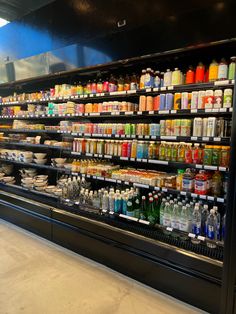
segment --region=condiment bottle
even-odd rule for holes
[[[153,72],[151,68],[147,68],[147,69],[145,77],[144,87],[146,88],[150,88],[153,87],[154,78],[153,76]]]
[[[198,83],[202,83],[204,82],[205,72],[205,65],[204,67],[203,63],[200,62],[197,67],[196,70],[195,82]]]
[[[209,80],[210,82],[214,81],[218,79],[218,66],[219,68],[218,63],[214,60],[213,60],[209,67]]]
[[[137,77],[134,72],[131,77],[130,84],[130,90],[134,90],[138,89],[138,82]]]
[[[218,80],[226,80],[228,76],[228,65],[224,58],[222,58],[220,63],[218,67]]]
[[[231,62],[229,66],[228,77],[228,79],[232,80],[235,79],[235,75],[236,63],[236,57],[231,57],[230,60],[231,58]]]
[[[102,79],[99,79],[98,83],[97,84],[97,93],[102,93],[103,91],[103,84]]]
[[[171,73],[170,69],[166,69],[168,70],[164,73],[164,86],[170,86],[172,82],[172,71]]]
[[[189,69],[186,74],[186,84],[193,84],[195,81],[195,73],[192,67],[190,65]]]
[[[144,89],[145,88],[145,84],[146,70],[142,70],[142,73],[140,77],[140,89]]]
[[[122,76],[120,76],[118,80],[118,85],[117,90],[119,91],[123,91],[124,89],[124,80]]]
[[[181,71],[177,68],[176,67],[172,73],[171,85],[180,85],[181,83]]]
[[[126,91],[130,90],[130,79],[127,73],[124,80],[124,90]]]

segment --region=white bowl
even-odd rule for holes
[[[48,175],[38,175],[34,178],[37,180],[47,180],[48,179]]]
[[[15,180],[15,178],[11,176],[7,176],[9,177],[3,177],[2,180],[3,182],[7,183]]]
[[[47,186],[45,189],[46,192],[49,193],[53,193],[56,189],[57,191],[57,187],[53,185],[49,185],[51,186]]]
[[[54,158],[54,161],[58,164],[64,164],[66,162],[66,158]]]
[[[35,186],[35,188],[34,186],[35,190],[40,191],[44,191],[45,190],[45,186]]]
[[[44,159],[47,155],[47,153],[34,153],[34,155],[36,158],[37,159]]]
[[[35,178],[27,177],[22,179],[21,178],[21,182],[25,184],[33,184],[35,180],[33,179]]]
[[[47,161],[47,159],[34,159],[34,162],[38,164],[44,165]]]
[[[35,181],[34,184],[35,187],[44,187],[42,186],[46,187],[48,183],[49,182],[45,181],[37,180],[39,181]]]

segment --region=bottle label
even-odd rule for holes
[[[215,238],[215,233],[214,226],[210,225],[208,225],[207,232],[207,237],[210,239],[214,240]]]
[[[188,231],[188,224],[185,220],[181,220],[179,225],[179,229],[182,231]]]
[[[169,218],[163,217],[163,225],[167,227],[167,226],[171,226],[171,223]]]
[[[134,213],[135,215],[134,211],[131,211],[127,210],[126,213],[126,215],[130,217],[134,217],[135,216]]]
[[[201,232],[201,228],[199,224],[195,224],[194,223],[193,228],[192,230],[194,234],[199,235]]]

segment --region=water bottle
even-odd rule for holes
[[[219,212],[218,213],[218,208],[217,206],[213,206],[213,208],[215,212],[217,224],[216,235],[217,240],[220,240],[220,234],[221,220],[221,216]]]
[[[214,209],[211,209],[207,219],[207,237],[212,240],[216,240],[217,238],[217,218]]]
[[[114,212],[114,197],[115,193],[114,192],[110,192],[109,195],[108,201],[109,205],[109,210],[110,212]]]
[[[163,197],[162,202],[160,206],[160,224],[163,225],[163,220],[164,212],[166,201],[165,197],[164,199]]]
[[[174,204],[172,213],[171,218],[171,227],[175,229],[179,229],[179,208],[177,204]]]
[[[102,198],[102,210],[107,211],[109,210],[109,200],[108,193],[109,192],[105,191]]]
[[[192,215],[192,232],[197,235],[200,235],[201,233],[201,214],[198,206],[196,204]]]
[[[192,230],[192,217],[194,206],[193,208],[193,204],[191,201],[191,203],[186,205],[186,209],[188,217],[188,225],[187,223],[188,231],[191,232]]]
[[[166,202],[164,210],[163,221],[163,225],[167,227],[170,227],[171,225],[171,210],[170,203]]]
[[[202,231],[205,236],[207,235],[207,219],[209,215],[208,205],[206,203],[203,207],[203,209],[201,215],[201,227]]]
[[[222,219],[222,241],[224,242],[225,237],[225,233],[226,229],[225,230],[226,220],[226,213],[225,213]]]
[[[183,205],[182,210],[180,214],[179,229],[182,231],[188,232],[189,230],[189,225],[188,218],[189,216],[185,205],[184,207]]]

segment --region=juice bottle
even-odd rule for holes
[[[163,141],[163,143],[162,141],[159,147],[159,159],[161,160],[165,160],[165,150],[166,152],[165,148],[166,142]]]
[[[198,83],[202,83],[204,82],[205,72],[205,65],[204,67],[203,63],[200,62],[197,67],[196,70],[195,82]]]
[[[145,77],[144,86],[145,88],[149,88],[153,87],[154,78],[153,76],[153,72],[151,68],[147,68],[147,69]]]
[[[181,83],[181,71],[177,68],[176,67],[172,73],[171,85],[180,85]]]
[[[195,164],[201,164],[202,162],[202,150],[199,146],[201,145],[198,144],[194,144],[194,146],[192,150],[192,162]]]
[[[208,178],[206,172],[204,170],[200,170],[198,174],[195,176],[194,193],[202,195],[206,195],[208,191],[207,186],[207,180]]]
[[[223,58],[222,58],[218,68],[218,80],[226,80],[228,76],[228,65],[225,59]]]
[[[103,91],[103,83],[101,78],[100,78],[97,84],[97,93],[102,93]]]
[[[185,163],[192,163],[193,159],[192,161],[192,145],[191,143],[189,144],[190,143],[186,144],[185,153]]]
[[[205,145],[205,147],[203,151],[203,164],[206,165],[212,165],[212,146],[210,145]]]
[[[212,146],[212,165],[219,166],[220,162],[221,147],[219,146]]]
[[[94,80],[91,85],[91,93],[95,94],[96,92],[97,94],[97,85],[96,80]]]
[[[166,143],[165,148],[165,160],[170,161],[171,161],[171,155],[172,151],[171,147],[171,143]]]
[[[213,196],[220,196],[222,191],[222,180],[221,175],[219,171],[215,171],[212,177],[211,187],[211,191]]]
[[[176,179],[176,189],[178,190],[182,190],[182,183],[184,171],[183,169],[178,169]]]
[[[224,167],[228,167],[229,166],[230,152],[230,147],[228,146],[223,146],[221,147],[220,156],[220,166]]]
[[[92,89],[92,83],[90,79],[87,83],[86,87],[87,93],[88,94],[90,94]]]
[[[177,145],[179,144],[175,143],[172,143],[171,148],[171,161],[177,161]]]
[[[103,92],[108,92],[109,90],[109,80],[110,79],[106,78],[103,83]]]
[[[77,86],[77,93],[78,95],[82,95],[83,93],[83,86],[80,81]]]
[[[177,161],[182,162],[186,161],[185,160],[185,143],[181,142],[180,142],[178,146],[177,153]]]
[[[120,76],[118,80],[118,86],[117,90],[119,91],[123,91],[124,89],[124,80],[122,76]]]
[[[218,79],[218,63],[214,60],[213,60],[209,67],[209,79],[210,83],[212,81],[214,81]]]
[[[144,89],[145,88],[145,84],[146,70],[142,70],[142,73],[140,77],[140,82],[139,87],[140,89]]]
[[[130,90],[130,78],[128,74],[126,74],[124,81],[124,90],[126,91]]]
[[[189,69],[186,74],[186,84],[193,84],[195,81],[195,73],[192,67],[190,65]]]
[[[164,73],[164,86],[170,86],[172,82],[172,71],[171,73],[170,69],[166,69],[168,70]]]
[[[228,79],[232,80],[235,79],[235,75],[236,63],[236,57],[231,57],[230,60],[231,58],[231,62],[229,66],[228,77]]]

